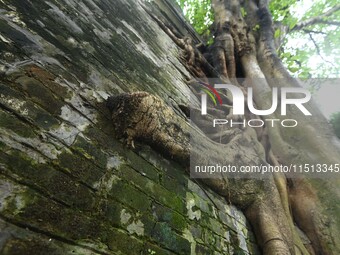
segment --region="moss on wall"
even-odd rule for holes
[[[184,81],[189,76],[179,59],[180,51],[142,8],[142,1],[102,0],[66,1],[28,1],[12,0],[0,2],[0,49],[0,179],[0,253],[5,255],[20,254],[205,254],[255,254],[257,250],[243,214],[209,190],[204,190],[186,175],[184,170],[174,162],[167,161],[154,151],[138,143],[134,150],[125,147],[121,142],[114,139],[114,132],[109,113],[103,102],[109,95],[138,90],[148,91],[163,97],[167,103],[184,103],[190,92]]]

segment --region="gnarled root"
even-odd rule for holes
[[[273,193],[265,193],[263,199],[258,199],[250,206],[245,210],[245,214],[248,219],[254,227],[255,233],[259,244],[262,248],[264,254],[272,255],[273,254],[285,255],[288,254],[294,254],[294,246],[293,237],[290,228],[288,224],[288,220],[283,210],[279,196],[277,190],[273,187]],[[272,181],[269,185],[273,185]]]
[[[138,140],[148,144],[167,156],[181,163],[187,167],[190,161],[190,154],[189,133],[194,139],[204,141],[199,151],[190,151],[199,155],[211,155],[210,151],[219,151],[226,152],[216,155],[219,161],[230,165],[237,160],[242,165],[257,164],[265,162],[264,155],[260,155],[258,151],[261,145],[257,140],[255,130],[247,130],[237,135],[227,144],[219,144],[209,139],[201,132],[197,130],[184,119],[179,116],[160,99],[145,92],[119,95],[108,99],[108,106],[112,113],[113,122],[117,136],[125,138],[129,141]],[[224,178],[216,179],[202,179],[202,181],[220,195],[224,196],[227,200],[241,208],[254,228],[257,239],[265,254],[294,254],[293,240],[289,225],[273,178],[257,179],[228,179]],[[239,155],[243,150],[243,154],[250,151],[249,155]]]

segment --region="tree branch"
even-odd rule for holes
[[[311,33],[308,33],[308,34],[316,49],[317,53],[322,59],[323,61],[328,63],[335,67],[335,65],[331,62],[324,58],[322,54],[321,53],[320,47],[317,44],[317,43],[313,37]]]
[[[316,24],[324,24],[335,25],[339,25],[340,23],[340,22],[333,21],[329,21],[323,20],[327,17],[328,17],[337,11],[340,10],[340,4],[335,5],[335,6],[325,13],[319,16],[315,17],[309,19],[298,23],[292,30],[300,30],[306,27]]]
[[[302,29],[302,31],[309,34],[309,33],[316,34],[321,34],[326,35],[327,33],[320,31],[311,30],[307,29]]]
[[[320,24],[324,24],[338,26],[340,25],[340,22],[336,21],[330,21],[322,20],[316,23]]]

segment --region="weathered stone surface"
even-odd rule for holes
[[[130,149],[114,138],[114,128],[104,102],[108,96],[124,92],[147,91],[162,98],[172,107],[185,102],[190,92],[184,80],[190,76],[179,60],[181,52],[145,11],[142,7],[147,5],[145,1],[101,0],[60,0],[34,1],[6,0],[0,2],[0,216],[0,253],[5,255],[18,254],[233,254],[256,254],[254,240],[241,213],[228,205],[225,200],[208,189],[204,190],[190,179],[179,165],[163,158],[156,152],[142,144],[136,144],[136,149]],[[176,26],[182,25],[181,32],[193,33],[165,0],[158,3],[166,19],[171,19]],[[155,13],[162,14],[157,6],[152,4]]]

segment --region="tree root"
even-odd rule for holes
[[[111,111],[117,137],[124,138],[129,142],[137,140],[148,144],[164,155],[183,164],[187,170],[190,159],[190,153],[201,155],[209,155],[211,151],[225,151],[224,155],[217,155],[219,162],[233,163],[237,158],[244,165],[264,163],[264,157],[258,154],[259,147],[247,141],[255,141],[246,139],[245,136],[256,137],[256,133],[252,130],[246,130],[236,137],[228,144],[220,144],[212,141],[193,127],[184,119],[180,117],[160,99],[145,92],[137,92],[137,93],[117,95],[108,99],[108,106]],[[222,179],[201,179],[205,184],[243,210],[254,228],[259,244],[263,249],[264,254],[294,254],[294,246],[292,241],[292,235],[281,201],[280,197],[273,178],[265,179]],[[189,134],[196,139],[205,141],[199,151],[190,151]],[[236,154],[244,149],[243,148],[252,148],[253,152],[247,157],[240,157]],[[230,148],[237,145],[239,150]],[[241,143],[238,139],[243,139]]]

